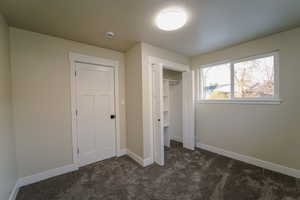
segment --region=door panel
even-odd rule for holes
[[[190,72],[184,72],[182,75],[182,81],[183,107],[183,147],[189,149],[194,150],[195,146],[195,115],[194,94],[194,75],[193,71],[188,71]]]
[[[164,122],[163,115],[163,84],[162,67],[158,65],[153,65],[152,70],[152,107],[153,135],[153,139],[154,161],[160,165],[164,165],[164,139],[163,120]]]
[[[110,116],[115,113],[114,84],[114,73],[113,68],[94,65],[90,64],[76,63],[76,68],[77,74],[76,78],[77,86],[77,111],[78,109],[77,122],[79,155],[80,165],[81,166],[115,156],[115,119],[111,119]]]
[[[78,115],[78,126],[78,138],[80,142],[79,145],[80,150],[85,153],[85,156],[91,157],[95,154],[96,146],[96,139],[93,134],[93,107],[94,97],[91,95],[82,95],[79,99],[78,105],[80,113],[80,115]],[[90,135],[87,138],[86,135]]]

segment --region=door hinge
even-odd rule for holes
[[[77,117],[78,115],[78,110],[76,108],[75,113]]]
[[[77,148],[77,154],[79,154],[79,148]]]
[[[75,76],[77,76],[77,71],[75,71]]]

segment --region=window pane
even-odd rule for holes
[[[203,68],[202,71],[202,76],[203,84],[202,88],[203,94],[203,99],[226,99],[230,98],[231,91],[230,86],[231,88],[230,79],[230,65],[231,64],[228,63],[224,64],[211,67]]]
[[[236,98],[250,98],[265,97],[265,98],[274,96],[274,56],[269,56],[271,57],[267,57],[254,60],[246,61],[234,64],[234,94]]]

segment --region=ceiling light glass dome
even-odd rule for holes
[[[177,8],[171,8],[163,10],[157,15],[157,16],[155,20],[156,25],[162,30],[167,31],[172,31],[178,29],[182,27],[186,24],[187,19],[187,15],[185,11],[183,9]]]

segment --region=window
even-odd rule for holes
[[[247,100],[253,102],[272,102],[279,101],[278,86],[278,53],[272,53],[270,54],[257,56],[245,59],[218,64],[203,66],[200,71],[201,85],[201,100],[208,101],[215,100],[220,103],[223,99],[227,102],[246,102]]]
[[[224,64],[208,67],[202,69],[202,74],[203,80],[202,78],[203,87],[202,92],[203,90],[203,94],[202,98],[205,99],[229,99],[231,94],[231,88],[230,90],[231,85],[230,72],[230,63],[226,63]]]

